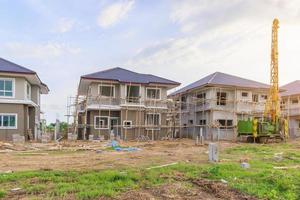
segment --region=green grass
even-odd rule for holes
[[[270,145],[244,144],[243,145],[225,150],[220,157],[226,161],[215,164],[210,164],[206,163],[201,165],[181,163],[167,167],[148,170],[139,168],[119,170],[87,171],[35,171],[19,172],[8,174],[0,174],[0,198],[5,197],[11,188],[20,187],[29,195],[37,196],[42,195],[47,198],[56,199],[71,197],[78,199],[97,199],[101,196],[114,197],[121,193],[130,189],[135,189],[152,187],[176,181],[178,177],[182,177],[186,180],[190,180],[200,178],[219,180],[223,179],[227,181],[229,186],[262,199],[295,200],[300,198],[300,169],[277,170],[272,167],[277,166],[289,166],[300,165],[300,149],[288,144],[274,144]],[[244,169],[240,167],[239,158],[249,157],[250,169]],[[282,153],[282,160],[279,161],[274,159],[274,153]]]
[[[6,196],[6,192],[1,190],[0,191],[0,198],[4,198]]]

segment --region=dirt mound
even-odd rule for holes
[[[231,189],[225,184],[219,182],[200,179],[190,182],[178,182],[171,184],[164,185],[157,187],[149,189],[132,190],[122,194],[115,199],[122,200],[175,200],[173,199],[180,200],[219,200],[223,199],[234,200],[256,200],[256,198],[243,194],[237,190]]]
[[[198,179],[191,182],[198,186],[203,190],[209,193],[214,195],[214,197],[221,198],[221,199],[240,200],[255,200],[258,199],[253,197],[242,193],[237,190],[229,188],[226,184],[219,182],[215,181],[211,181],[202,179]]]

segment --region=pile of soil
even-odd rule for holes
[[[225,200],[223,199],[232,200],[256,200],[257,198],[242,193],[234,189],[229,188],[226,184],[220,182],[212,181],[202,179],[198,179],[191,182],[178,182],[171,184],[163,185],[158,187],[145,189],[135,190],[129,191],[125,193],[119,194],[121,195],[115,199],[119,200],[176,200]]]

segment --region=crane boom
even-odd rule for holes
[[[273,123],[276,123],[280,116],[280,111],[279,90],[279,80],[278,75],[279,77],[278,68],[278,36],[279,20],[275,18],[273,21],[272,32],[271,56],[271,60],[270,87],[268,100],[267,100],[265,108],[264,116],[271,119]]]

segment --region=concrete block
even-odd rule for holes
[[[68,140],[71,141],[77,140],[77,135],[72,133],[68,133]]]
[[[94,135],[89,135],[89,141],[93,141],[94,139]]]
[[[218,158],[219,154],[218,145],[214,143],[209,143],[208,150],[209,151],[208,156],[210,162],[218,162]]]
[[[246,169],[250,168],[250,164],[245,162],[242,162],[241,165],[242,168]]]
[[[51,141],[51,135],[49,134],[44,133],[41,137],[41,142],[43,143],[47,143]]]
[[[22,136],[18,134],[13,134],[12,137],[13,143],[25,143],[25,136]]]

